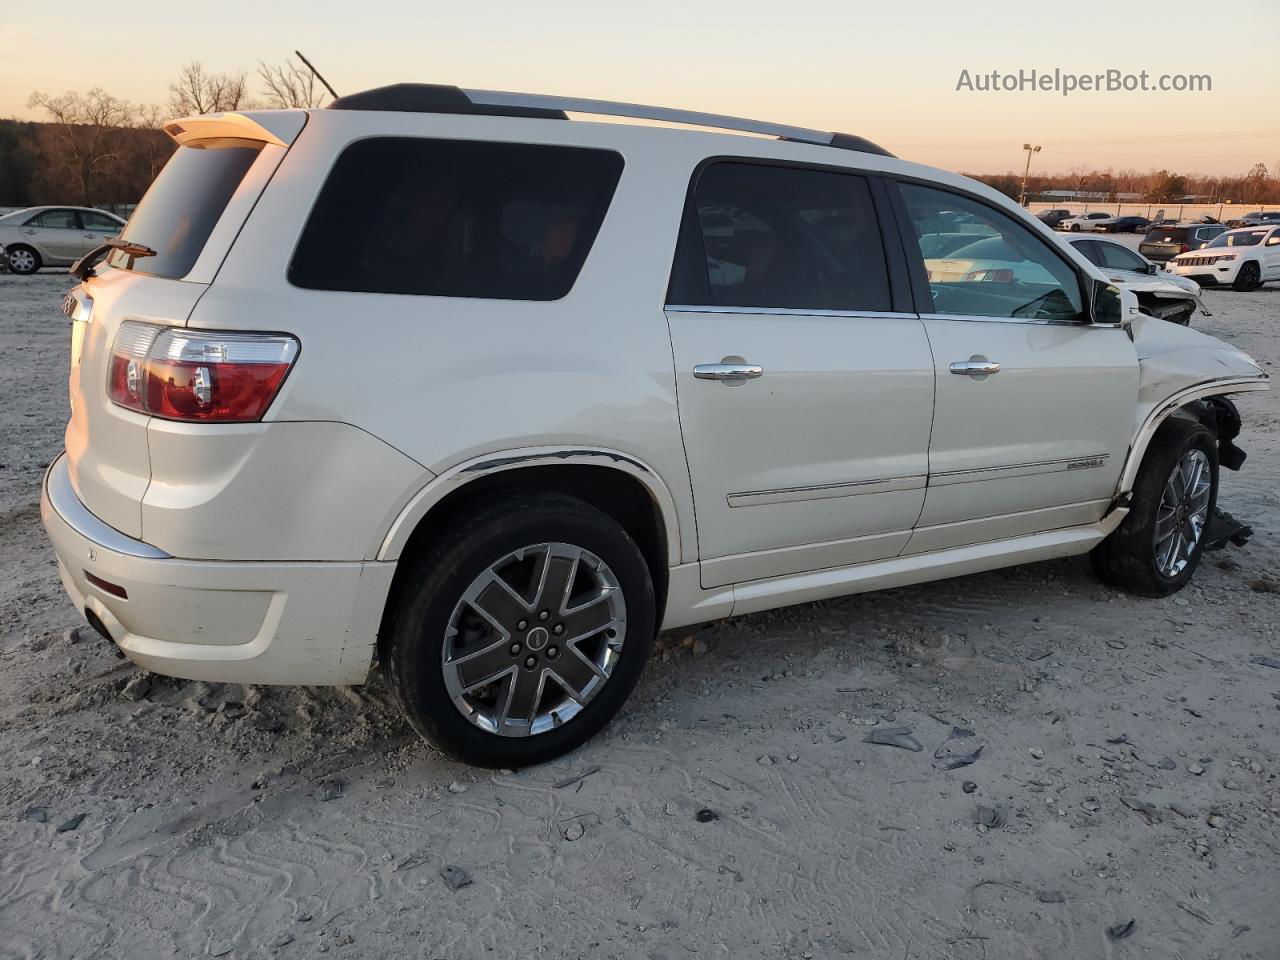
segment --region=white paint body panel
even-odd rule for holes
[[[924,502],[934,390],[931,353],[918,317],[851,316],[668,310],[675,361],[681,421],[697,507],[704,586],[708,587],[897,555],[905,544]],[[765,368],[762,377],[737,384],[694,378],[694,365],[718,362],[730,354]]]
[[[1114,412],[1131,408],[1137,393],[1138,366],[1132,343],[1122,328],[929,317],[924,318],[936,362],[937,399],[930,450],[930,485],[919,524],[923,527],[950,526],[929,536],[930,550],[986,539],[986,517],[1021,514],[1029,528],[1012,531],[1010,535],[1030,533],[1058,525],[1053,515],[1034,512],[1064,505],[1100,501],[1096,514],[1083,519],[1098,520],[1116,484],[1133,431],[1130,422]],[[951,374],[950,364],[977,356],[1000,363],[1000,372],[982,379]]]
[[[1006,198],[965,178],[882,156],[759,138],[608,123],[324,110],[182,120],[195,135],[258,136],[267,143],[187,279],[169,282],[106,267],[77,291],[89,319],[73,324],[71,399],[62,508],[45,496],[42,511],[72,600],[101,618],[126,654],[150,669],[182,676],[249,683],[353,683],[365,678],[395,565],[416,526],[449,494],[518,466],[593,464],[619,470],[646,489],[665,528],[668,571],[665,627],[1089,550],[1125,512],[1113,506],[1171,398],[1265,387],[1265,376],[1225,344],[1160,322],[1161,332],[1136,324],[1138,350],[1123,330],[893,316],[776,315],[663,310],[689,176],[708,157],[748,157],[899,174],[968,191],[1016,215],[1095,279],[1104,276]],[[316,195],[344,146],[369,136],[417,136],[584,146],[616,150],[626,161],[616,195],[576,284],[563,300],[537,303],[302,290],[287,282],[288,264]],[[178,425],[132,414],[106,401],[106,356],[114,332],[126,318],[214,330],[262,330],[292,334],[303,344],[298,360],[261,424],[230,427]],[[692,365],[735,355],[765,367],[763,378],[735,386],[692,378]],[[948,374],[946,365],[977,353],[1001,361],[1002,373],[980,382]],[[128,589],[127,602],[93,587],[89,573]],[[91,517],[88,534],[66,516]],[[1168,340],[1174,330],[1201,340]]]

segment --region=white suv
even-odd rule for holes
[[[1231,286],[1238,291],[1256,290],[1266,282],[1280,279],[1280,226],[1268,226],[1264,225],[1222,232],[1201,249],[1176,255],[1167,265],[1168,271],[1177,276],[1191,279],[1200,284],[1208,286]]]
[[[475,763],[513,767],[545,759],[583,742],[618,710],[642,671],[655,631],[784,605],[1091,551],[1105,580],[1151,596],[1177,591],[1197,567],[1222,465],[1240,467],[1239,418],[1224,394],[1267,388],[1267,376],[1246,355],[1210,337],[1138,314],[1136,299],[1003,196],[969,179],[898,160],[859,137],[631,105],[408,85],[341,98],[331,109],[200,116],[164,126],[180,146],[118,239],[73,268],[82,281],[63,304],[73,323],[67,448],[45,477],[41,511],[69,594],[90,623],[144,668],[178,676],[235,683],[360,684],[378,659],[415,727],[449,753]],[[941,254],[958,233],[984,238],[987,259],[958,269]],[[570,120],[565,111],[673,121],[733,132]]]

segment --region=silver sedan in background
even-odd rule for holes
[[[119,234],[126,221],[109,212],[85,207],[55,206],[38,206],[0,216],[0,258],[10,272],[23,275],[34,273],[42,267],[70,265],[109,238]]]

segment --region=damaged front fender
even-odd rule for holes
[[[1211,415],[1219,433],[1220,445],[1225,436],[1223,465],[1236,470],[1245,456],[1232,442],[1241,425],[1234,404],[1211,404],[1205,412],[1189,406],[1198,402],[1227,395],[1269,389],[1269,376],[1244,352],[1201,332],[1146,316],[1139,316],[1130,327],[1139,364],[1139,386],[1134,435],[1117,488],[1117,499],[1130,493],[1147,447],[1162,423],[1182,408],[1199,417]]]

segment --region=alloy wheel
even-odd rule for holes
[[[1157,513],[1154,534],[1155,565],[1162,576],[1174,578],[1187,567],[1200,540],[1208,517],[1212,480],[1212,473],[1208,457],[1203,450],[1192,448],[1187,451],[1175,466],[1166,483]]]
[[[618,663],[626,636],[626,603],[617,577],[601,558],[578,546],[554,542],[528,545],[498,560],[473,580],[454,609],[447,626],[442,655],[445,687],[457,710],[475,726],[489,733],[510,737],[529,736],[557,728],[571,721],[605,686]]]

